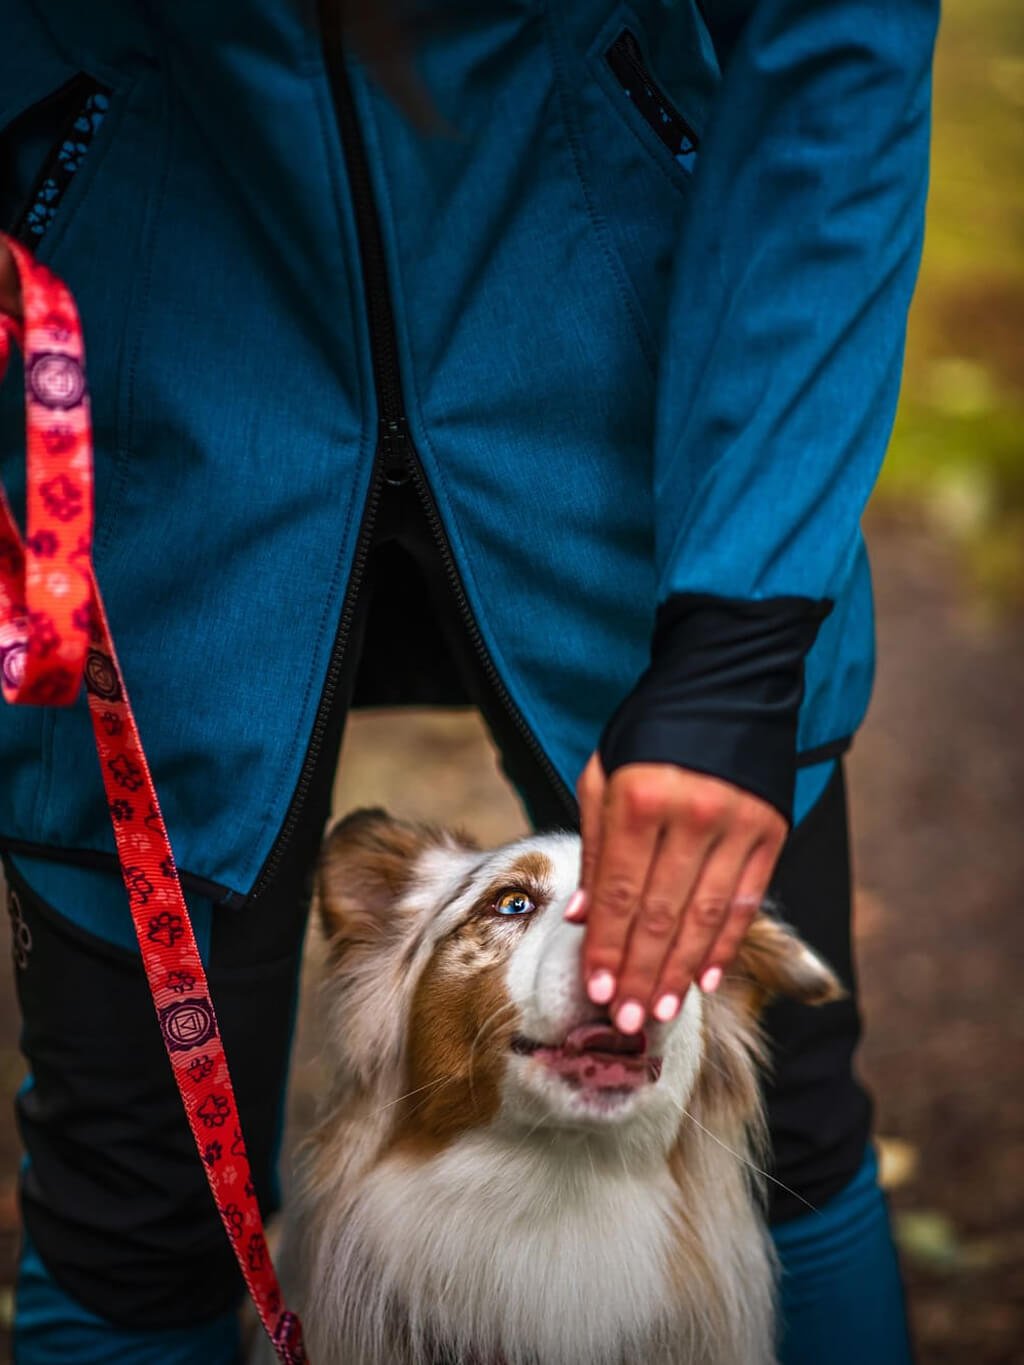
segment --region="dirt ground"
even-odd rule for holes
[[[918,526],[875,518],[871,533],[879,612],[879,675],[872,713],[849,760],[858,887],[856,928],[867,1029],[861,1067],[875,1093],[922,1365],[1015,1365],[1024,1358],[1024,1014],[1020,1004],[1024,927],[1019,902],[1024,883],[1021,799],[1024,792],[1024,635],[1020,619],[992,619],[961,593],[952,551]],[[474,716],[375,715],[356,718],[345,741],[338,806],[382,802],[399,811],[462,823],[486,840],[500,840],[525,828],[523,816],[496,774],[486,740]],[[8,1102],[23,1074],[9,972],[0,981],[0,1321],[9,1319],[17,1227],[15,1187],[18,1150]],[[311,1112],[317,1072],[315,1021],[307,1009],[301,1023],[291,1109],[291,1133],[301,1131]]]

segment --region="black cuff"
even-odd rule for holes
[[[658,609],[649,666],[606,725],[598,747],[606,774],[630,762],[669,762],[724,779],[770,802],[791,822],[796,763],[797,722],[804,689],[804,659],[833,603],[791,596],[752,602],[697,594],[675,594]]]

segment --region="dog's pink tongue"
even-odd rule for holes
[[[547,1066],[565,1079],[585,1089],[595,1090],[640,1088],[652,1079],[650,1060],[647,1056],[646,1039],[643,1034],[627,1036],[607,1025],[591,1024],[574,1027],[560,1048],[540,1048],[535,1056]]]

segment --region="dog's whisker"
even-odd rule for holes
[[[442,1077],[415,1088],[401,1095],[370,1112],[366,1117],[368,1119],[372,1118],[407,1099],[426,1090],[430,1090],[452,1082],[459,1077],[454,1073],[448,1076]]]
[[[802,1203],[813,1213],[820,1213],[820,1209],[786,1184],[731,1147],[698,1120],[691,1112],[681,1105],[677,1105],[679,1112],[688,1119],[703,1133],[742,1164],[795,1198]]]

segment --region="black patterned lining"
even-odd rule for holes
[[[692,172],[699,143],[696,132],[665,94],[649,71],[638,40],[630,30],[624,29],[606,52],[605,59],[613,75],[645,121],[681,167]]]
[[[39,245],[50,226],[67,191],[85,159],[109,109],[110,91],[90,77],[80,74],[45,101],[47,108],[58,111],[60,121],[57,138],[32,189],[25,206],[13,225],[11,235],[33,249]],[[43,106],[36,106],[23,117],[32,117]],[[11,131],[16,135],[17,123]]]

